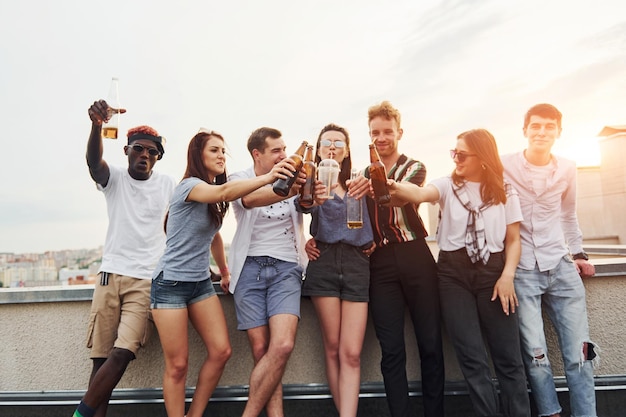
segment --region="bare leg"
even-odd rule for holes
[[[153,309],[152,314],[159,336],[164,356],[165,368],[163,379],[163,393],[166,411],[169,417],[182,417],[185,412],[185,389],[188,366],[188,311],[185,307],[180,309]]]
[[[283,389],[282,384],[283,383],[279,382],[267,403],[265,407],[266,413],[268,417],[284,417],[283,400]]]
[[[114,348],[106,359],[93,359],[94,364],[88,390],[83,398],[83,402],[93,409],[96,409],[95,417],[105,417],[108,406],[108,402],[115,387],[118,384],[131,360],[135,359],[135,355],[129,350],[118,348]]]
[[[367,302],[351,302],[332,297],[314,297],[312,300],[319,318],[325,349],[327,376],[330,388],[335,404],[340,416],[345,417],[355,417],[357,413],[360,388],[360,359],[367,321]]]
[[[312,297],[311,299],[316,311],[319,321],[324,347],[327,382],[336,408],[339,412],[341,403],[340,399],[339,380],[340,371],[339,352],[339,347],[341,327],[341,300],[336,297]]]
[[[339,361],[340,365],[339,382],[339,397],[341,401],[339,411],[340,417],[356,417],[358,408],[359,395],[360,389],[360,361],[367,321],[368,306],[366,302],[352,302],[343,300],[341,303],[341,330],[339,346]]]
[[[188,417],[202,417],[212,394],[220,379],[226,364],[232,353],[226,321],[221,304],[217,295],[209,298],[189,306],[190,319],[196,330],[202,339],[207,349],[207,356],[200,370],[193,398],[187,414]]]
[[[294,346],[298,321],[298,317],[290,314],[280,314],[271,317],[269,321],[269,332],[262,328],[248,330],[248,335],[254,349],[261,344],[262,338],[269,336],[269,342],[266,353],[257,361],[250,378],[250,394],[245,408],[242,417],[257,417],[267,403],[269,409],[269,401],[271,397],[274,402],[274,397],[277,386],[281,384],[281,380],[287,363]],[[282,397],[280,415],[273,414],[276,410],[268,410],[268,417],[282,417]]]

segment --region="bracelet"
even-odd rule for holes
[[[220,275],[224,276],[225,275],[230,275],[228,267],[226,267],[218,269],[220,270]]]

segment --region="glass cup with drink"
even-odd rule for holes
[[[319,162],[317,169],[317,173],[318,179],[325,187],[325,194],[318,196],[320,198],[326,199],[330,198],[334,196],[334,190],[337,184],[339,175],[340,169],[338,162],[332,159],[324,159]]]

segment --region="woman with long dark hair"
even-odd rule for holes
[[[360,387],[360,359],[367,321],[369,294],[369,256],[374,250],[373,234],[364,198],[360,202],[363,212],[363,228],[351,229],[347,227],[347,182],[350,178],[351,168],[349,133],[344,128],[334,124],[329,124],[323,128],[318,136],[315,159],[318,164],[323,159],[334,159],[340,166],[338,183],[330,198],[320,200],[319,195],[324,194],[324,186],[318,183],[316,203],[311,209],[299,208],[312,214],[311,231],[318,256],[310,257],[302,290],[303,296],[310,296],[319,320],[325,352],[326,373],[330,390],[336,407],[341,417],[356,417],[357,413]]]
[[[473,406],[477,416],[530,417],[529,399],[523,363],[521,358],[518,321],[515,311],[518,304],[514,286],[515,271],[521,255],[520,228],[522,217],[518,194],[503,180],[503,167],[499,157],[495,139],[486,129],[474,129],[458,135],[455,149],[450,151],[456,166],[451,175],[434,180],[422,188],[405,183],[388,182],[391,194],[416,203],[439,202],[441,214],[437,235],[437,242],[440,250],[438,258],[438,274],[442,315],[468,387]],[[488,345],[501,393],[500,402],[491,373],[485,339]]]
[[[188,368],[188,320],[193,325],[206,347],[207,356],[200,370],[192,401],[187,413],[188,417],[201,417],[223,372],[225,365],[231,354],[231,347],[224,314],[210,277],[210,255],[214,258],[222,274],[221,288],[228,293],[229,276],[222,239],[219,231],[230,202],[280,178],[286,178],[288,161],[280,162],[267,174],[248,179],[227,182],[224,138],[218,133],[202,129],[189,143],[187,158],[187,167],[183,178],[174,191],[166,220],[166,248],[153,275],[151,294],[151,305],[152,313],[159,335],[165,359],[165,369],[163,380],[165,407],[169,417],[182,417],[185,413],[185,386]]]

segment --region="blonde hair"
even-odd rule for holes
[[[399,111],[394,107],[393,107],[389,101],[382,101],[381,103],[370,107],[368,110],[368,125],[375,117],[381,117],[387,120],[394,120],[399,130],[401,126],[401,116]]]

